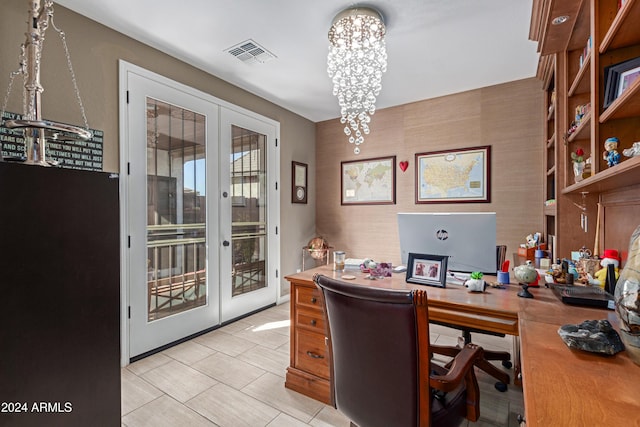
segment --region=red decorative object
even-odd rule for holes
[[[399,164],[400,168],[403,172],[407,170],[408,166],[408,161],[400,161]]]

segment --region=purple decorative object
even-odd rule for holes
[[[392,277],[392,263],[381,262],[376,264],[374,268],[370,268],[370,274],[371,278],[378,279],[386,277]]]

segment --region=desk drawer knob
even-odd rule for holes
[[[310,323],[312,326],[316,326],[317,322],[314,318],[313,321],[312,319]]]
[[[310,351],[307,351],[306,354],[310,357],[316,359],[323,359],[324,357],[324,356],[314,353]]]
[[[315,304],[317,301],[318,300],[314,297],[311,298],[311,303]]]

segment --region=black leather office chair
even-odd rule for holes
[[[482,358],[482,349],[474,345],[466,346],[462,349],[451,347],[457,354],[449,370],[431,363],[431,354],[435,346],[430,346],[427,301],[427,293],[423,290],[403,291],[374,288],[345,282],[316,274],[314,281],[322,291],[327,319],[326,323],[332,372],[332,399],[334,406],[351,420],[351,424],[363,427],[416,426],[448,426],[459,425],[463,417],[475,422],[479,416],[479,390],[474,371],[474,362]]]
[[[505,372],[493,365],[490,361],[501,361],[502,366],[508,369],[512,367],[511,354],[505,351],[493,351],[484,349],[484,358],[475,365],[499,381],[494,385],[497,390],[503,392],[507,391],[510,380],[510,376]],[[437,323],[445,326],[457,329],[462,331],[461,341],[464,343],[461,346],[469,345],[472,341],[471,333],[478,333],[504,337],[506,334],[495,333],[477,329],[442,323]],[[497,270],[501,269],[506,257],[506,245],[498,245],[496,248],[496,256]],[[445,350],[442,354],[453,357],[457,353]]]

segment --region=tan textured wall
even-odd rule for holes
[[[376,111],[372,119],[371,134],[366,138],[359,155],[354,154],[337,119],[317,123],[316,152],[318,192],[316,220],[318,234],[326,238],[333,247],[346,250],[348,257],[390,260],[395,263],[400,263],[400,250],[396,216],[396,212],[497,212],[497,242],[508,246],[507,252],[509,260],[527,234],[542,230],[543,180],[542,173],[542,93],[539,81],[532,78]],[[491,179],[491,203],[415,204],[415,153],[479,146],[492,146]],[[409,166],[404,173],[397,166],[396,177],[396,205],[341,206],[340,189],[340,161],[396,155],[396,162],[409,161]]]
[[[115,172],[119,171],[118,70],[118,59],[124,60],[280,122],[281,172],[280,182],[282,191],[281,204],[281,278],[299,268],[301,249],[315,233],[315,175],[311,172],[309,179],[309,203],[305,205],[291,205],[291,160],[309,164],[310,172],[315,169],[315,124],[293,113],[161,52],[55,4],[55,24],[65,31],[77,80],[90,127],[104,131],[104,171]],[[77,104],[62,45],[56,33],[51,27],[46,34],[41,81],[45,90],[43,96],[43,118],[82,126],[82,119]],[[0,21],[0,89],[3,99],[9,74],[18,68],[20,44],[24,42],[27,17],[27,3],[22,0],[3,0]],[[15,81],[7,111],[22,112],[22,78]],[[289,284],[282,278],[284,288]]]

